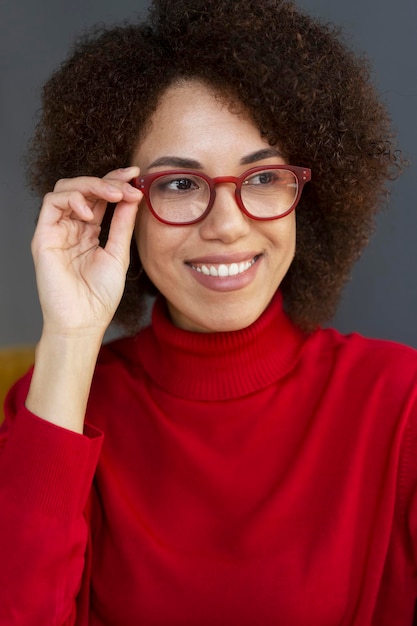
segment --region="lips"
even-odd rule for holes
[[[250,269],[257,259],[257,257],[255,257],[250,260],[238,262],[240,263],[235,262],[228,264],[223,263],[219,264],[199,264],[189,263],[190,267],[194,270],[207,276],[220,277],[236,276],[245,272]]]
[[[194,279],[205,288],[211,290],[219,292],[225,292],[234,291],[246,288],[254,281],[258,271],[262,254],[253,252],[248,252],[244,253],[240,253],[216,255],[208,255],[197,258],[188,259],[185,263]]]
[[[238,276],[245,273],[254,265],[261,255],[249,252],[230,255],[213,255],[187,260],[186,263],[191,269],[202,275],[210,277],[217,277],[224,278]]]

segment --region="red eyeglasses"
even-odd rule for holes
[[[311,169],[288,165],[256,166],[246,171],[240,177],[226,176],[212,178],[204,174],[189,170],[169,170],[140,176],[132,180],[131,184],[143,192],[148,206],[155,218],[168,225],[189,225],[203,220],[211,210],[216,196],[216,185],[234,183],[236,201],[242,213],[255,220],[271,220],[283,218],[293,210],[299,201],[305,183],[311,180]]]

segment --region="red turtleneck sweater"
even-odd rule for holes
[[[102,348],[93,383],[84,436],[69,432],[35,417],[23,407],[30,378],[21,381],[9,396],[6,407],[8,417],[0,432],[0,625],[5,626],[98,626],[410,626],[417,589],[416,572],[417,527],[417,352],[402,346],[322,329],[306,337],[285,318],[279,294],[261,318],[249,328],[231,333],[195,334],[172,327],[161,301],[155,306],[152,325],[133,339],[118,340]]]

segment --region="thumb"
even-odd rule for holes
[[[108,238],[104,248],[106,252],[119,261],[127,270],[130,260],[130,247],[134,229],[139,202],[132,202],[120,201],[116,207],[111,222]]]

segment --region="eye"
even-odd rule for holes
[[[244,180],[243,184],[248,190],[251,189],[258,191],[265,189],[265,191],[270,188],[275,189],[291,188],[296,187],[296,178],[292,172],[284,169],[271,169],[269,170],[263,170],[249,176]]]
[[[267,171],[262,171],[255,174],[249,177],[245,180],[243,184],[245,185],[262,186],[274,184],[280,182],[280,178],[279,171],[275,170],[269,170]]]
[[[177,179],[171,182],[169,186],[170,188],[174,188],[178,190],[188,190],[193,188],[197,188],[197,186],[194,182],[189,179],[183,178],[179,179]]]
[[[155,182],[159,193],[178,193],[198,190],[200,187],[197,180],[190,178],[183,177],[177,178],[167,176],[159,179]]]

